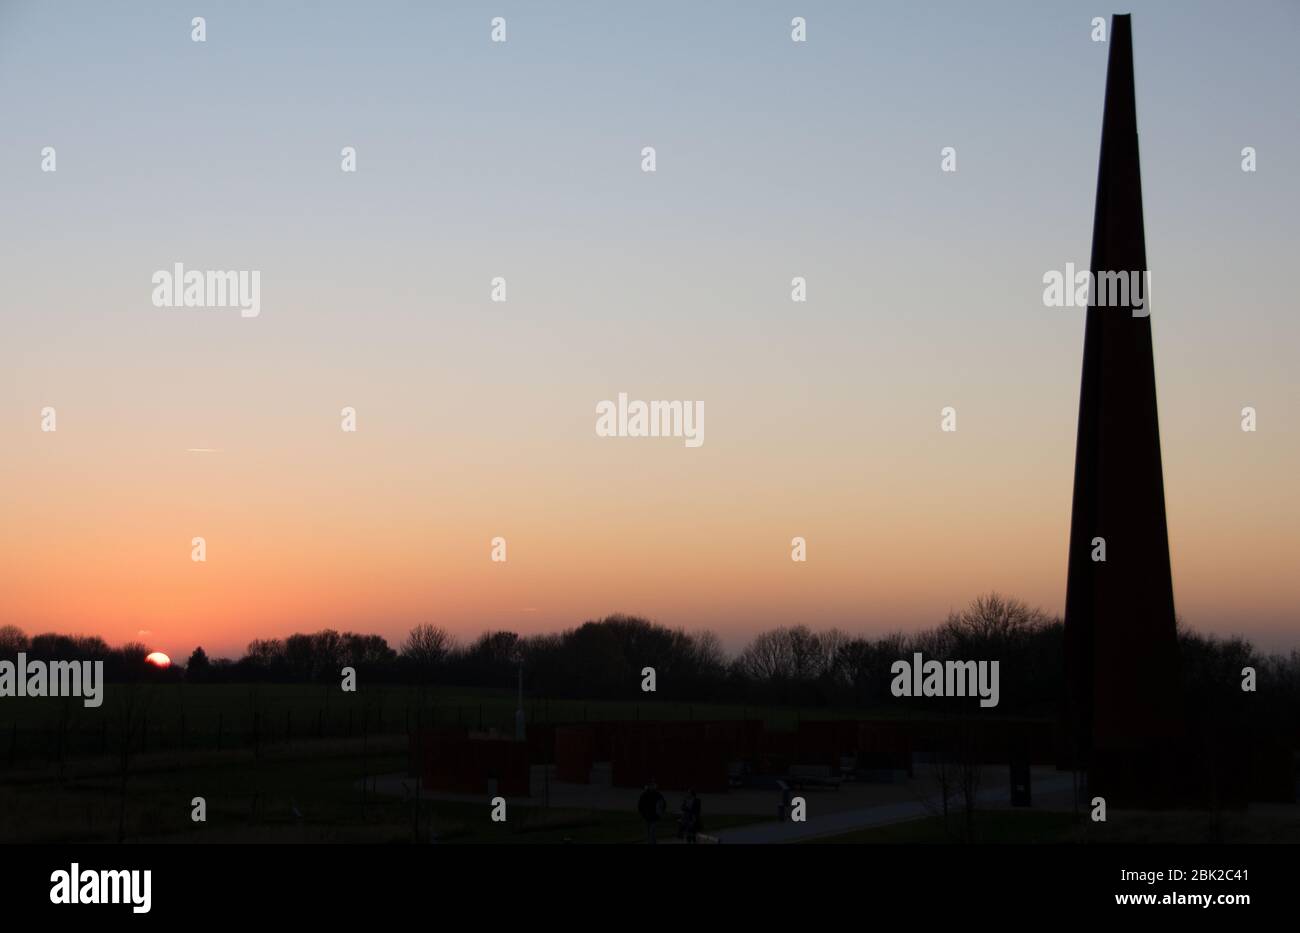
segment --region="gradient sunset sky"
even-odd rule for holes
[[[798,623],[871,634],[929,626],[989,589],[1063,611],[1084,311],[1043,307],[1043,273],[1088,264],[1107,47],[1089,40],[1096,3],[458,3],[205,3],[0,3],[0,624],[142,641],[171,654],[239,654],[250,639],[328,627],[380,633],[396,644],[414,623],[435,622],[468,639],[487,628],[548,632],[619,610],[718,633],[733,648],[759,628]],[[1300,643],[1300,444],[1297,300],[1300,4],[1132,3],[1138,110],[1164,466],[1177,612],[1191,627],[1288,649]],[[179,261],[192,269],[260,269],[262,314],[154,308],[151,275]],[[706,442],[596,437],[595,405],[622,392],[634,399],[703,400]],[[508,43],[488,41],[494,15],[508,18]],[[808,43],[790,42],[791,17],[807,17]],[[791,277],[807,276],[808,302],[790,302]],[[657,147],[658,172],[640,171],[642,146]],[[492,277],[507,278],[509,301],[490,302]],[[790,561],[791,537],[807,538],[808,562]],[[357,147],[358,172],[340,171],[342,147]],[[958,432],[940,432],[942,407],[957,408]],[[957,173],[940,172],[942,147],[957,148]],[[1258,432],[1240,431],[1242,407],[1258,409]],[[342,407],[357,408],[358,432],[340,431]],[[207,17],[207,43],[189,39],[194,15]],[[1241,172],[1242,147],[1257,148],[1258,172]],[[193,536],[207,538],[207,563],[190,561]],[[508,539],[507,563],[488,559],[496,535]],[[57,432],[41,432],[42,407],[57,409]],[[57,173],[40,171],[44,146],[56,147]]]

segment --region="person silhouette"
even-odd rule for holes
[[[647,833],[647,843],[656,845],[656,825],[666,809],[666,800],[658,790],[655,781],[651,780],[646,785],[638,801],[638,811],[646,825]]]
[[[682,803],[679,824],[679,834],[688,844],[697,842],[697,833],[702,829],[702,802],[693,789],[689,789]]]

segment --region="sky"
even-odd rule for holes
[[[0,3],[0,624],[142,642],[172,654],[238,655],[250,639],[329,627],[382,634],[396,645],[412,625],[431,621],[468,640],[483,630],[554,631],[614,612],[636,613],[673,627],[715,629],[732,648],[760,629],[794,623],[871,635],[925,627],[990,590],[1063,611],[1084,310],[1043,306],[1044,273],[1088,265],[1107,46],[1091,39],[1093,16],[1132,11],[1155,356],[1176,609],[1190,627],[1288,650],[1298,644],[1300,518],[1295,259],[1300,242],[1298,4],[1148,2],[1113,11],[1083,3],[336,3]],[[262,310],[156,308],[151,276],[178,263],[197,270],[258,270]],[[704,402],[704,441],[596,436],[596,405],[619,396]],[[491,42],[491,17],[505,17],[507,42]],[[794,16],[806,18],[807,42],[790,41]],[[1241,431],[1242,407],[1257,409],[1257,431]],[[806,277],[807,302],[791,301],[793,277]],[[206,42],[192,42],[192,16],[206,18]],[[807,561],[790,560],[793,537],[807,540]],[[944,407],[956,409],[957,431],[939,430]],[[1257,171],[1241,171],[1244,146],[1256,148]],[[343,407],[356,409],[356,432],[341,430]],[[490,300],[496,276],[507,280],[507,301]],[[507,560],[490,560],[496,536],[507,539]],[[642,172],[643,147],[655,147],[656,171]],[[940,171],[946,146],[956,149],[956,172]],[[356,172],[341,170],[345,146],[356,148]],[[192,561],[193,537],[206,539],[206,561]]]

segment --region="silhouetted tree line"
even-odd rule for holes
[[[136,643],[112,649],[102,639],[45,634],[30,638],[13,626],[0,627],[0,658],[24,650],[32,657],[54,660],[103,658],[108,679],[181,679],[197,683],[336,682],[343,666],[355,667],[361,682],[418,683],[472,687],[514,687],[522,665],[525,688],[531,696],[599,700],[639,697],[643,668],[655,668],[658,700],[864,707],[907,702],[891,696],[892,664],[920,652],[926,660],[999,660],[1001,713],[1053,714],[1063,701],[1063,621],[1014,599],[992,594],[979,598],[932,630],[867,639],[835,629],[817,632],[799,624],[758,633],[735,657],[728,657],[715,633],[668,628],[637,617],[615,615],[554,634],[523,636],[507,631],[487,632],[462,645],[445,630],[428,624],[415,627],[396,651],[381,636],[329,630],[251,642],[241,659],[211,658],[197,647],[186,664],[161,672],[143,661],[147,648]],[[1300,708],[1300,653],[1265,656],[1240,637],[1223,639],[1179,629],[1181,654],[1188,707],[1225,716],[1271,714],[1292,723]],[[1255,667],[1260,685],[1257,695],[1241,691],[1242,668]],[[921,700],[929,709],[946,702],[967,708],[969,700]]]
[[[0,626],[0,659],[14,659],[19,652],[25,652],[29,659],[47,662],[56,661],[103,660],[105,679],[116,681],[132,681],[158,674],[158,669],[144,660],[150,649],[142,643],[130,642],[116,648],[110,647],[101,637],[44,633],[30,638],[20,629],[11,625]],[[174,679],[182,675],[178,672],[171,675]]]

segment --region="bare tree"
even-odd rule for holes
[[[852,683],[852,673],[848,665],[844,663],[844,656],[853,644],[853,639],[849,634],[837,628],[833,628],[818,634],[817,638],[819,653],[818,665],[819,675],[838,685],[848,685]]]
[[[950,802],[954,795],[958,785],[958,768],[954,740],[955,730],[950,723],[945,723],[938,733],[935,745],[932,752],[933,756],[930,773],[930,782],[938,793],[937,803],[926,791],[921,791],[919,795],[922,803],[932,814],[942,817],[945,836],[951,836],[950,815]]]
[[[929,784],[938,794],[937,800],[922,787],[919,792],[921,802],[931,814],[942,817],[945,835],[950,838],[972,843],[975,838],[974,820],[983,771],[983,748],[978,731],[971,722],[946,716],[936,731]],[[955,829],[952,820],[954,800],[959,804],[962,821]]]
[[[423,624],[412,628],[401,647],[401,656],[422,667],[429,668],[435,666],[444,660],[454,647],[453,637],[445,629],[429,624]]]
[[[0,657],[12,656],[27,649],[29,645],[29,639],[23,630],[13,625],[0,626]]]
[[[686,640],[688,653],[696,672],[701,675],[712,676],[719,676],[725,669],[727,658],[720,639],[716,633],[708,630],[703,630],[693,633],[681,633],[682,638]]]
[[[1020,601],[994,592],[977,598],[965,609],[950,614],[941,631],[951,642],[954,649],[960,652],[965,644],[976,644],[995,649],[1004,649],[1020,643],[1053,620],[1041,610],[1032,608]]]
[[[805,626],[781,627],[761,633],[739,654],[736,662],[739,669],[744,675],[759,681],[814,681],[829,669],[836,651],[848,638],[836,629],[826,633],[815,633]]]
[[[966,842],[975,842],[974,818],[978,803],[978,797],[983,769],[982,751],[981,744],[969,730],[964,730],[957,741],[956,779],[958,790],[961,797],[964,819],[964,838]]]

